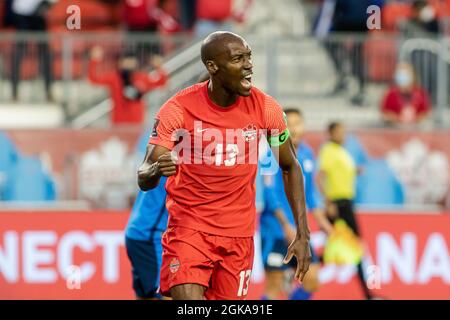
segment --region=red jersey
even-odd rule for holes
[[[158,7],[158,0],[128,0],[124,1],[122,10],[123,14],[123,19],[126,24],[129,28],[136,29],[141,29],[145,30],[152,26],[156,26],[157,22],[152,16],[152,11]]]
[[[232,237],[246,237],[253,236],[255,229],[255,180],[257,169],[257,145],[264,129],[271,137],[280,136],[286,129],[283,112],[278,103],[270,96],[253,87],[250,96],[246,97],[239,96],[234,104],[226,108],[215,105],[207,95],[207,81],[184,89],[166,102],[161,108],[156,117],[155,127],[149,143],[163,146],[173,151],[183,149],[182,156],[183,160],[178,166],[177,173],[169,178],[166,183],[167,197],[166,206],[169,212],[169,226],[181,226],[216,235]],[[182,141],[177,141],[175,135],[184,132]]]
[[[196,7],[196,15],[198,19],[203,20],[223,21],[229,18],[231,18],[232,14],[232,1],[230,0],[213,1],[207,0],[198,0]]]
[[[430,99],[426,91],[419,87],[414,87],[411,92],[411,93],[407,95],[402,93],[398,87],[393,87],[389,88],[382,102],[381,111],[384,113],[391,112],[403,118],[409,122],[413,122],[417,120],[417,117],[429,112],[431,108],[431,104]]]

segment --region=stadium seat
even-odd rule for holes
[[[39,63],[37,45],[31,42],[27,44],[24,55],[23,55],[20,66],[20,79],[25,80],[35,79],[39,72]],[[11,41],[6,41],[1,44],[0,48],[2,56],[3,62],[3,71],[8,79],[11,76],[13,59],[12,61],[12,55],[14,52],[14,45]]]
[[[404,203],[404,192],[401,184],[385,160],[381,159],[382,160],[371,160],[365,165],[364,170],[358,178],[356,197],[355,202],[359,204],[378,205],[400,205]]]
[[[82,78],[85,73],[87,72],[81,55],[77,53],[72,60],[71,78],[74,79],[78,79]],[[61,55],[56,55],[52,61],[52,67],[53,75],[54,79],[59,80],[63,78],[64,69],[63,62]]]
[[[23,80],[28,80],[35,79],[37,76],[39,72],[39,60],[36,55],[31,54],[26,56],[25,56],[21,62],[20,67],[20,79]]]
[[[62,60],[64,43],[63,42],[64,37],[66,36],[68,32],[64,24],[59,26],[50,26],[49,31],[54,37],[50,42],[50,47],[52,54],[52,65],[53,77],[58,80],[62,79],[63,75],[63,65]],[[71,74],[72,78],[77,79],[83,76],[86,70],[84,70],[83,65],[83,58],[86,51],[86,45],[85,41],[81,40],[77,40],[73,39],[72,44],[72,67]],[[81,32],[74,30],[70,32],[72,35]]]
[[[392,32],[398,31],[398,25],[400,21],[410,18],[412,14],[412,10],[409,3],[395,2],[389,2],[384,5],[382,11],[381,15],[382,19],[382,30]]]
[[[383,36],[383,32],[371,32],[367,40],[364,45],[365,60],[368,79],[373,82],[391,82],[393,75],[397,61],[397,53],[398,49],[396,40],[393,38],[387,38]]]
[[[91,31],[96,29],[97,27],[114,24],[114,13],[111,6],[99,1],[93,0],[61,0],[51,7],[47,16],[47,22],[49,27],[58,26],[65,26],[67,17],[69,16],[66,11],[70,5],[75,5],[79,6],[82,17],[81,22],[81,27],[83,31]]]
[[[36,157],[20,157],[11,170],[8,182],[5,188],[5,200],[10,201],[51,201],[56,199],[55,185],[50,176],[45,171],[40,160]]]
[[[429,0],[429,1],[433,6],[436,10],[436,11],[438,18],[439,19],[443,19],[447,18],[447,20],[450,16],[450,1],[448,0]]]
[[[91,39],[87,40],[78,38],[73,38],[72,44],[72,62],[71,77],[75,79],[79,79],[83,77],[87,74],[87,68],[90,49],[94,46],[99,44],[99,39]],[[64,43],[62,41],[68,32],[65,26],[53,26],[48,30],[56,37],[50,41],[50,45],[53,57],[52,63],[53,65],[53,75],[55,79],[62,79],[63,75],[63,51]],[[94,31],[99,33],[99,37],[102,41],[100,44],[104,49],[106,55],[105,60],[109,59],[112,56],[117,56],[120,51],[120,40],[117,34],[111,36],[112,32],[117,32],[117,28],[110,26],[103,26],[90,31]],[[84,29],[81,31],[72,30],[70,35],[83,34]]]

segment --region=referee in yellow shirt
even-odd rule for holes
[[[332,222],[339,218],[343,219],[356,235],[360,237],[360,234],[354,211],[353,200],[355,196],[356,180],[358,170],[349,152],[343,146],[345,139],[345,128],[343,124],[338,122],[332,122],[328,127],[329,140],[323,146],[320,151],[318,158],[318,162],[317,185],[326,202],[326,206],[329,217]],[[373,299],[372,295],[367,287],[361,261],[357,266],[359,280],[365,295],[367,299]]]

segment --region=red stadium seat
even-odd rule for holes
[[[1,1],[0,4],[0,30],[3,29],[3,24],[5,12],[5,3],[6,5],[5,1]]]
[[[50,49],[52,53],[52,65],[53,77],[56,79],[62,79],[63,73],[63,68],[62,59],[64,43],[63,40],[68,35],[75,35],[81,32],[77,30],[67,31],[66,26],[54,26],[56,25],[50,27],[49,32],[54,38],[51,39],[50,44]],[[86,51],[86,45],[85,41],[73,38],[72,45],[72,78],[80,78],[83,74],[83,56]]]
[[[383,37],[383,32],[372,32],[366,42],[364,50],[365,54],[365,59],[367,67],[367,75],[370,80],[374,82],[384,82],[391,81],[397,60],[397,45],[395,39]],[[381,37],[377,37],[380,33]]]
[[[39,70],[39,66],[38,51],[35,43],[28,43],[27,47],[26,47],[24,56],[23,56],[21,61],[19,78],[23,80],[27,80],[34,79],[38,74]],[[3,58],[3,69],[5,74],[8,78],[11,77],[12,67],[12,55],[14,51],[14,44],[11,42],[3,42],[0,47]]]
[[[111,24],[114,26],[119,27],[123,22],[123,12],[122,14],[123,1],[120,1],[116,4],[112,4],[111,7],[111,17],[112,19]]]
[[[61,40],[64,36],[88,31],[93,32],[106,32],[118,30],[117,19],[117,4],[108,5],[97,0],[60,0],[51,8],[47,16],[48,28],[51,33],[57,37],[51,41],[50,45],[53,56],[53,70],[55,79],[61,79],[63,75],[63,65],[62,61],[63,43]],[[90,48],[99,41],[87,41],[75,39],[72,43],[73,54],[72,69],[72,78],[78,78],[83,77],[86,73],[86,66]],[[66,20],[69,15],[66,12],[68,5],[79,5],[81,13],[81,30],[68,30],[66,27]],[[108,37],[103,38],[108,40]]]
[[[0,41],[0,55],[5,56],[9,56],[11,53],[13,46],[13,42],[9,40],[5,39],[4,39]],[[1,32],[2,32],[2,35],[6,35],[8,34],[13,35],[15,31],[10,29],[8,30],[3,29]]]
[[[450,0],[429,0],[430,3],[435,7],[437,14],[438,18],[441,19],[449,18],[450,16]]]
[[[55,37],[51,39],[50,43],[50,47],[52,51],[58,53],[62,52],[64,43],[61,41],[69,36],[78,34],[83,32],[81,31],[75,30],[68,32],[65,26],[53,26],[49,29],[49,33]],[[78,40],[75,38],[73,38],[72,45],[72,49],[75,53],[85,51],[85,46],[84,41]]]
[[[38,60],[35,55],[30,55],[32,56],[26,56],[22,59],[20,67],[20,79],[25,80],[27,80],[34,79],[37,75],[39,71],[39,67]]]
[[[79,56],[81,55],[75,55],[72,61],[71,78],[74,79],[79,79],[83,77],[86,73],[86,68],[83,57]],[[60,55],[55,57],[52,61],[53,75],[54,79],[58,79],[59,80],[63,79],[63,71],[64,73],[63,66],[62,58]]]
[[[406,3],[390,2],[385,5],[382,10],[382,29],[385,31],[398,31],[397,25],[401,20],[410,18],[412,14],[412,10],[410,5]]]
[[[114,20],[112,7],[99,1],[93,0],[60,0],[50,9],[47,17],[47,21],[50,28],[53,26],[65,26],[67,17],[69,16],[66,12],[68,6],[72,5],[76,5],[80,7],[81,15],[81,29],[85,31],[90,31],[98,27],[112,25]]]

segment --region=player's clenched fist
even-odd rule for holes
[[[156,164],[157,170],[160,175],[168,177],[176,174],[176,165],[177,167],[176,161],[176,157],[169,152],[167,152],[162,155],[158,157]]]

